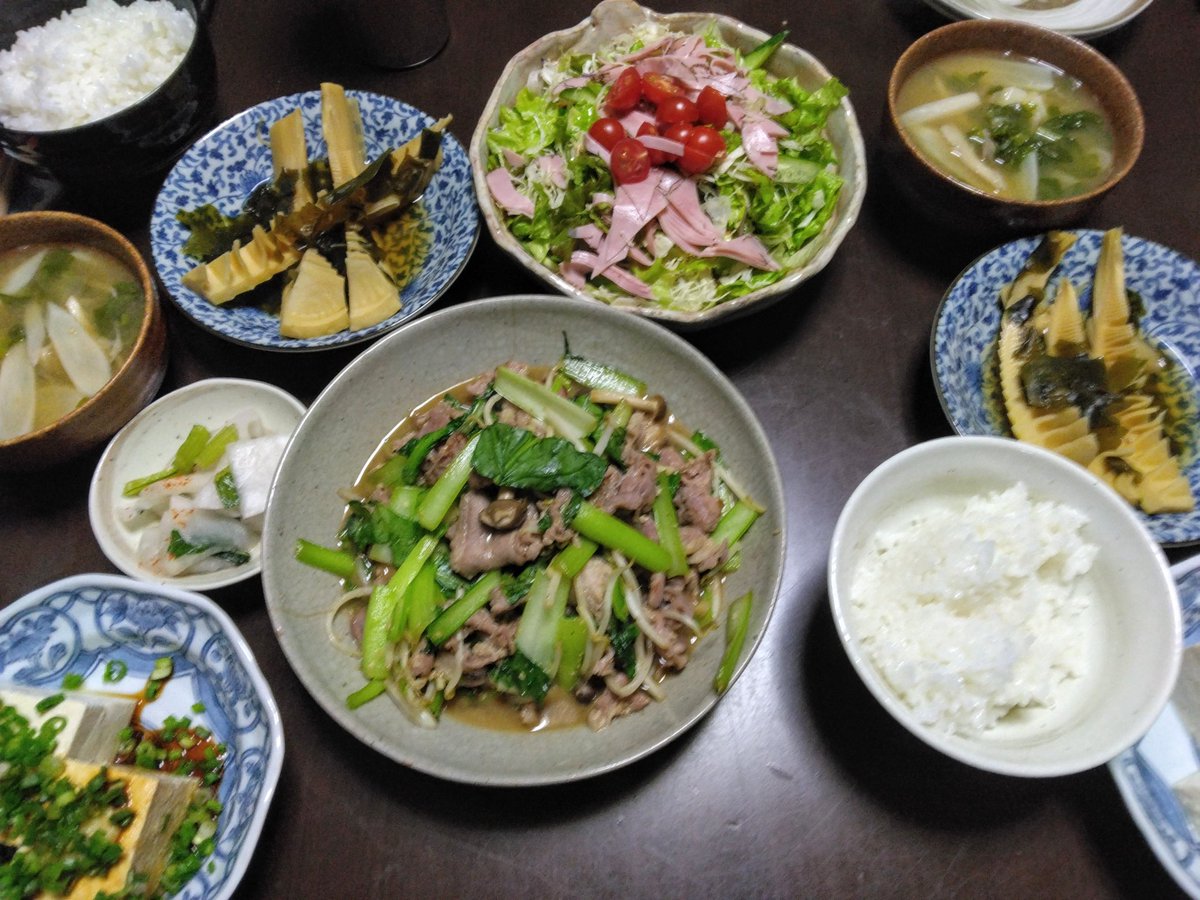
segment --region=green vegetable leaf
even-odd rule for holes
[[[595,491],[603,479],[607,466],[606,461],[592,454],[578,451],[566,440],[559,438],[539,438],[531,432],[501,423],[496,423],[481,431],[472,464],[478,473],[503,486],[550,492],[566,487],[586,496]]]
[[[114,286],[109,298],[97,308],[94,319],[96,326],[101,333],[111,339],[117,339],[122,335],[133,334],[141,324],[141,313],[143,297],[140,287],[135,282],[120,282]]]
[[[228,509],[236,509],[240,503],[240,496],[230,467],[227,466],[218,473],[215,479],[215,487],[223,508]]]
[[[532,699],[540,703],[545,697],[551,683],[550,676],[536,664],[523,655],[519,650],[512,655],[498,662],[491,670],[490,677],[494,685],[501,691]]]
[[[610,640],[614,653],[614,660],[618,668],[631,678],[635,676],[637,664],[634,646],[641,630],[632,618],[626,623],[614,618],[610,625],[609,632]]]
[[[384,544],[392,548],[393,559],[399,560],[404,558],[424,533],[419,524],[412,520],[399,515],[383,504],[371,502],[353,501],[349,504],[349,515],[339,535],[340,540],[351,545],[361,552],[376,544]]]

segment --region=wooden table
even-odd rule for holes
[[[212,593],[244,632],[280,703],[288,748],[282,779],[239,897],[544,896],[960,896],[1149,897],[1178,893],[1136,829],[1104,767],[1070,778],[1024,781],[981,773],[941,757],[900,728],[866,692],[840,647],[826,602],[826,555],[836,516],[854,487],[878,462],[909,445],[950,433],[931,380],[927,346],[933,313],[946,286],[985,246],[918,223],[891,195],[877,156],[887,76],[908,43],[945,20],[915,0],[844,0],[840,2],[659,2],[662,11],[702,8],[729,13],[770,32],[783,27],[849,86],[869,152],[871,188],[858,223],[827,270],[784,301],[733,325],[687,336],[737,384],[764,423],[782,470],[789,509],[789,548],[781,595],[765,641],[740,682],[699,726],[669,747],[619,772],[577,784],[526,790],[481,789],[448,783],[403,768],[358,743],[330,720],[294,676],[272,632],[258,580]],[[210,21],[219,65],[218,121],[271,97],[313,89],[321,79],[392,95],[433,114],[454,113],[454,132],[465,145],[497,77],[508,58],[546,31],[570,26],[588,14],[590,0],[501,3],[452,0],[450,42],[433,62],[407,72],[371,68],[340,37],[333,2],[216,0]],[[1094,228],[1116,225],[1200,259],[1200,180],[1196,173],[1200,125],[1200,11],[1192,0],[1157,0],[1134,22],[1095,44],[1126,72],[1145,108],[1147,132],[1144,154],[1130,175],[1086,223]],[[87,520],[86,493],[98,452],[54,471],[0,480],[0,606],[57,578],[88,571],[116,572],[95,543]],[[309,402],[357,350],[285,357],[248,351],[199,330],[168,305],[172,357],[164,391],[213,375],[271,380]],[[484,234],[469,264],[437,309],[491,295],[544,290]],[[148,255],[148,200],[111,213]]]

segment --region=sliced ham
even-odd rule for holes
[[[494,199],[509,213],[515,215],[523,215],[529,218],[533,217],[535,210],[534,204],[531,200],[516,189],[508,170],[501,167],[492,170],[486,177],[486,181]]]
[[[609,230],[598,253],[598,258],[592,274],[599,275],[625,258],[638,233],[666,208],[667,200],[660,188],[663,173],[658,168],[652,168],[649,176],[641,182],[617,185]]]
[[[543,179],[559,189],[567,188],[568,179],[566,161],[561,155],[553,154],[548,154],[537,158],[534,162],[538,169]]]
[[[526,163],[526,159],[520,154],[509,148],[504,148],[502,152],[504,157],[505,162],[509,169],[520,169],[524,167]]]
[[[778,159],[777,139],[787,134],[787,130],[772,120],[753,114],[747,114],[740,125],[743,147],[749,160],[754,166],[769,177],[774,177],[777,171]]]
[[[780,268],[779,264],[774,260],[760,240],[755,235],[744,235],[732,239],[719,241],[708,247],[702,249],[697,255],[705,258],[722,257],[734,259],[756,268],[768,271],[774,271]]]

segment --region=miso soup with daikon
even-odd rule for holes
[[[30,245],[0,254],[0,440],[9,440],[55,422],[102,389],[130,355],[144,316],[144,296],[133,272],[112,256],[95,248],[57,244]]]
[[[1084,84],[1047,63],[1013,54],[989,51],[965,51],[938,58],[915,70],[899,89],[896,102],[899,124],[927,162],[948,176],[982,192],[1011,200],[1050,200],[1084,194],[1106,181],[1112,167],[1112,129],[1099,103]]]

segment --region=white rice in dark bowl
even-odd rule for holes
[[[977,734],[991,729],[1016,708],[1053,708],[1071,684],[1086,675],[1090,654],[1088,622],[1098,605],[1089,573],[1099,549],[1081,536],[1087,517],[1062,503],[1032,499],[1023,483],[1004,490],[966,498],[928,498],[898,511],[869,538],[856,562],[851,586],[852,620],[869,659],[888,684],[923,723],[946,733]]]
[[[9,50],[0,51],[0,123],[13,130],[43,132],[79,126],[123,110],[154,91],[178,68],[193,40],[196,24],[191,15],[166,0],[137,0],[125,7],[112,0],[89,0],[86,4],[40,26],[20,31]]]

